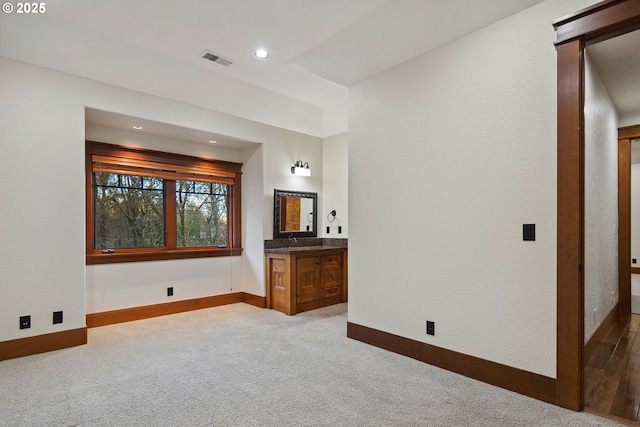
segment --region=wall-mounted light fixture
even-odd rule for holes
[[[312,175],[311,174],[310,169],[308,162],[303,163],[300,159],[291,167],[291,173],[295,175],[308,176]]]

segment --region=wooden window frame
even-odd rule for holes
[[[85,141],[86,228],[86,265],[147,261],[227,256],[237,256],[242,254],[241,237],[241,164],[144,149],[127,147],[91,141]],[[198,181],[201,176],[217,176],[229,184],[229,245],[224,248],[213,246],[189,247],[177,247],[176,222],[176,214],[169,214],[176,211],[176,197],[166,197],[170,194],[176,194],[175,181],[170,178],[165,181],[165,246],[161,248],[130,248],[116,249],[112,254],[95,249],[95,222],[94,159],[108,159],[121,159],[124,168],[141,168],[140,175],[146,165],[163,165],[168,177],[175,173],[193,173],[179,178]]]

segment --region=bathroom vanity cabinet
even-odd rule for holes
[[[322,247],[304,247],[282,248],[265,250],[266,263],[267,308],[274,309],[290,315],[347,301],[347,248]]]

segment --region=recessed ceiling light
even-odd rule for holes
[[[253,55],[257,58],[261,59],[265,59],[269,57],[269,55],[270,55],[268,51],[263,49],[258,49],[253,51]]]
[[[209,140],[209,143],[214,143],[214,144],[218,141],[214,140]]]
[[[135,125],[132,127],[136,130],[140,130],[143,129],[142,126]]]

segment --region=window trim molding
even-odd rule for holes
[[[241,164],[237,163],[131,147],[91,141],[85,141],[85,159],[86,251],[86,265],[147,261],[229,256],[238,256],[242,254],[241,223]],[[140,161],[194,168],[200,170],[209,170],[220,175],[233,175],[234,184],[229,186],[229,211],[228,215],[231,220],[231,226],[228,231],[230,247],[221,248],[212,246],[180,248],[176,247],[176,237],[171,232],[167,232],[164,248],[135,248],[119,249],[113,253],[103,253],[95,248],[95,227],[93,165],[92,155],[100,155]],[[165,230],[175,230],[176,216],[165,215]],[[175,199],[165,198],[167,212],[175,209]],[[164,194],[171,192],[169,187]],[[174,183],[172,192],[176,192]]]

